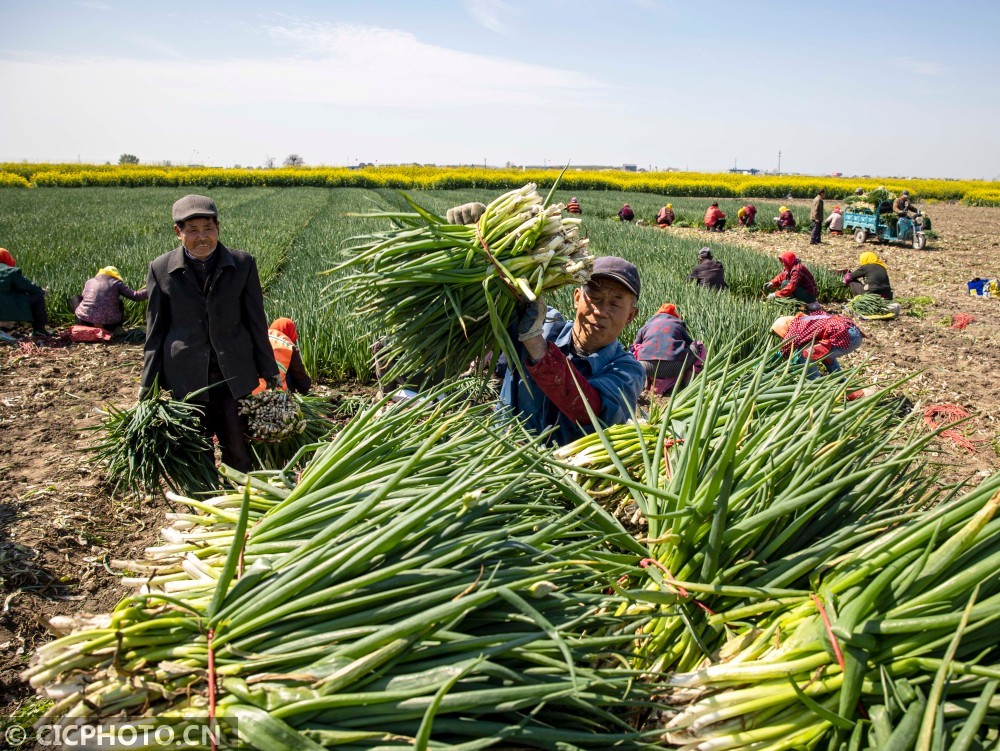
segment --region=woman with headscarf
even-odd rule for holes
[[[625,203],[618,213],[619,220],[625,222],[631,222],[634,218],[634,212],[630,205]]]
[[[675,305],[668,303],[661,306],[653,316],[640,328],[630,349],[646,373],[646,388],[661,396],[672,392],[677,388],[683,388],[700,366],[704,355],[703,344],[700,350],[692,339]]]
[[[768,299],[783,298],[793,298],[806,304],[807,309],[814,310],[819,308],[817,300],[818,290],[815,280],[811,272],[797,257],[794,252],[788,251],[777,256],[783,266],[783,270],[773,279],[764,285],[764,291],[775,290],[768,295]]]
[[[671,226],[676,219],[675,214],[672,208],[672,204],[668,203],[659,210],[656,220],[657,222],[657,226],[661,228]]]
[[[34,336],[51,336],[52,332],[47,329],[48,322],[44,299],[45,295],[44,289],[27,279],[16,265],[12,256],[6,249],[0,248],[0,321],[14,323],[22,321],[31,321]]]
[[[267,333],[279,371],[282,389],[301,394],[307,394],[311,386],[311,380],[306,371],[297,344],[298,336],[295,324],[291,319],[283,317],[276,319],[271,323]],[[259,385],[253,393],[258,393],[266,388],[266,383],[262,378]]]
[[[146,288],[134,291],[124,283],[121,274],[115,266],[108,266],[99,270],[97,274],[86,282],[81,296],[74,297],[71,301],[71,306],[78,322],[84,325],[102,328],[109,331],[118,328],[124,320],[125,309],[122,297],[136,302],[148,299],[148,292]]]
[[[787,206],[781,206],[779,210],[779,215],[775,220],[779,231],[790,231],[794,229],[796,224],[793,214]]]
[[[815,364],[822,362],[829,374],[843,370],[837,359],[859,349],[865,336],[851,318],[840,315],[822,312],[778,318],[772,327],[772,331],[782,339],[781,353],[788,358],[798,354],[806,361],[810,363],[809,377],[814,378],[820,374]]]
[[[566,211],[571,214],[582,214],[582,208],[579,202],[577,197],[572,197],[570,201],[566,206]]]
[[[893,294],[887,272],[887,266],[874,252],[868,251],[860,254],[859,259],[860,266],[855,270],[847,272],[844,277],[844,283],[849,286],[852,296],[858,296],[866,293],[878,295],[887,300],[893,300]]]

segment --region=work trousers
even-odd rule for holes
[[[198,400],[206,412],[201,420],[202,430],[211,444],[213,437],[217,438],[221,452],[221,462],[245,474],[252,469],[252,460],[248,442],[245,436],[247,429],[247,416],[240,415],[238,403],[225,383],[219,383],[202,395],[202,399],[207,398],[207,402]],[[214,449],[205,453],[210,466],[215,467]]]
[[[812,229],[810,239],[810,244],[816,244],[820,243],[821,239],[822,222],[813,219],[812,224]]]

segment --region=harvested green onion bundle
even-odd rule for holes
[[[1000,652],[995,631],[1000,612],[1000,519],[1000,476],[995,475],[977,488],[930,511],[918,514],[840,557],[832,568],[813,578],[814,591],[779,602],[760,600],[743,608],[743,623],[729,623],[734,637],[714,663],[669,679],[676,691],[665,695],[674,712],[667,726],[669,742],[693,749],[751,748],[766,751],[795,748],[843,748],[884,750],[997,748],[1000,710],[995,694],[1000,682]]]
[[[93,723],[125,714],[164,723],[236,717],[244,747],[273,751],[330,747],[349,749],[539,748],[652,749],[655,731],[635,731],[636,718],[650,708],[649,689],[627,665],[639,620],[611,615],[623,600],[607,588],[636,565],[643,551],[578,488],[544,467],[544,454],[487,406],[462,408],[460,396],[439,402],[429,399],[379,414],[387,399],[355,417],[311,462],[295,483],[282,471],[251,476],[244,492],[188,504],[190,512],[173,516],[163,544],[148,550],[143,560],[114,562],[133,572],[139,592],[124,599],[101,624],[93,621],[39,649],[25,678],[54,701],[49,718],[85,716]]]
[[[508,331],[517,303],[534,300],[541,292],[588,280],[594,260],[587,250],[587,240],[580,237],[580,219],[561,216],[562,204],[548,204],[537,192],[533,183],[494,199],[476,225],[454,226],[405,197],[415,212],[373,214],[394,221],[396,229],[359,238],[360,243],[346,250],[355,257],[330,272],[351,268],[354,272],[337,283],[340,292],[360,301],[358,313],[375,319],[387,336],[380,356],[388,365],[387,380],[412,374],[442,372],[445,378],[465,372],[472,361],[484,362],[490,353],[495,360],[503,352],[519,368]]]
[[[104,466],[107,480],[115,490],[124,488],[136,494],[154,494],[160,492],[162,482],[176,492],[190,494],[211,490],[217,486],[218,477],[213,464],[208,461],[212,447],[200,428],[199,421],[203,414],[202,406],[186,400],[174,400],[164,396],[155,383],[147,399],[140,400],[132,409],[121,409],[109,403],[103,420],[93,428],[101,433],[100,439],[89,449]]]
[[[255,466],[264,469],[283,469],[305,447],[318,443],[328,437],[335,426],[333,419],[336,409],[327,398],[321,396],[289,394],[289,402],[295,405],[299,419],[303,426],[301,431],[295,432],[280,440],[251,441],[250,448],[256,459]]]
[[[247,416],[248,438],[252,441],[279,442],[302,432],[306,426],[299,405],[287,391],[279,389],[267,389],[258,393],[252,394],[239,401],[239,414]]]
[[[893,314],[885,299],[879,295],[871,293],[865,293],[852,298],[846,305],[847,309],[852,313],[861,317],[870,318],[892,317]]]

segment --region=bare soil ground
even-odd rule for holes
[[[84,448],[92,438],[86,428],[99,422],[101,406],[109,402],[127,406],[135,399],[141,363],[141,346],[124,344],[76,344],[35,348],[0,347],[0,673],[0,716],[13,713],[32,693],[18,678],[35,646],[48,640],[45,619],[57,614],[109,611],[125,592],[106,563],[111,558],[126,558],[153,542],[167,510],[164,500],[112,497]],[[998,276],[1000,253],[1000,210],[940,204],[928,207],[939,236],[925,252],[903,247],[870,247],[885,256],[897,297],[933,297],[923,318],[906,315],[895,321],[862,323],[868,342],[854,358],[867,357],[872,377],[883,383],[920,371],[903,389],[915,401],[925,404],[958,404],[976,413],[961,430],[975,443],[971,452],[943,439],[937,443],[941,460],[954,465],[954,472],[970,476],[1000,468],[997,452],[1000,385],[991,361],[1000,353],[1000,299],[969,298],[964,283],[975,276]],[[856,266],[859,248],[850,237],[824,237],[825,244],[810,247],[807,235],[745,234],[730,230],[723,240],[757,247],[773,255],[791,248],[808,262],[835,268]],[[948,328],[951,317],[957,313],[971,314],[976,320],[963,330]],[[344,386],[344,391],[357,393],[357,386]],[[692,229],[675,229],[679,233],[700,233]],[[807,216],[805,202],[796,211]]]

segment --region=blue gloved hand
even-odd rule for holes
[[[545,322],[547,310],[547,306],[542,296],[539,295],[536,300],[528,304],[520,318],[518,324],[518,339],[522,342],[538,337],[542,336],[543,328]]]

